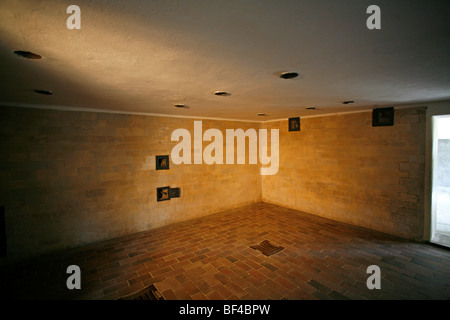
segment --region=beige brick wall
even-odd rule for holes
[[[395,111],[395,125],[391,127],[371,127],[371,112],[309,118],[302,118],[301,132],[287,132],[287,121],[268,122],[264,124],[226,121],[203,120],[203,132],[209,128],[218,128],[225,135],[225,129],[276,128],[280,129],[280,168],[275,176],[259,176],[260,165],[175,165],[171,162],[171,170],[155,171],[155,155],[170,154],[175,142],[170,141],[173,130],[180,128],[188,129],[193,137],[194,119],[87,112],[79,112],[1,107],[0,112],[0,206],[5,206],[8,247],[8,258],[27,257],[150,229],[256,202],[264,201],[408,238],[422,239],[423,227],[425,158],[425,108],[399,109]],[[161,202],[156,202],[156,188],[164,186],[181,187],[181,198]],[[210,142],[202,142],[204,148]]]
[[[412,239],[422,239],[423,231],[425,159],[425,108],[395,109],[395,122],[393,127],[372,127],[372,113],[368,112],[308,118],[301,119],[301,132],[288,132],[288,121],[266,122],[262,128],[280,128],[280,169],[276,176],[262,176],[262,197],[263,201],[280,205],[356,225]]]
[[[0,206],[5,206],[8,249],[8,259],[27,257],[145,230],[261,201],[261,178],[258,165],[193,165],[174,165],[171,161],[169,170],[155,171],[155,156],[169,154],[176,143],[171,141],[172,131],[179,128],[189,129],[193,138],[194,119],[188,119],[105,113],[61,111],[2,107],[0,111]],[[225,129],[242,128],[259,128],[259,123],[203,120],[203,131],[209,128],[218,128],[225,135]],[[161,202],[156,202],[156,188],[164,186],[181,187],[181,197]],[[210,142],[203,142],[204,148]]]

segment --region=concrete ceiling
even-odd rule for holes
[[[111,0],[105,1],[79,0],[71,2],[52,0],[31,1],[17,0],[1,0],[0,5],[0,105],[90,109],[185,116],[249,120],[256,121],[367,109],[384,106],[397,106],[450,99],[450,1],[336,0],[282,1],[220,0],[161,0]],[[381,30],[370,30],[366,27],[367,7],[375,3],[381,8]],[[66,26],[67,8],[72,3],[81,8],[81,30],[69,30]],[[41,60],[24,59],[14,54],[14,50],[30,51],[43,56]],[[285,71],[298,71],[302,76],[291,80],[280,79],[279,74]],[[51,90],[53,95],[38,95],[33,89]],[[231,96],[219,97],[212,94],[218,90],[230,92]],[[173,104],[186,104],[189,108],[175,108]],[[345,100],[354,100],[353,104],[342,105]],[[304,110],[309,106],[316,106],[317,110]],[[266,113],[266,117],[258,117],[256,113]]]

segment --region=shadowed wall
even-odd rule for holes
[[[174,129],[183,128],[190,130],[193,146],[194,132],[194,119],[188,119],[105,113],[61,111],[2,107],[0,113],[1,154],[0,159],[0,206],[5,206],[8,258],[26,257],[137,232],[261,201],[261,178],[258,165],[209,165],[205,164],[177,165],[170,162],[170,170],[155,170],[155,155],[170,155],[172,149],[178,142],[170,140]],[[203,132],[209,128],[218,128],[225,135],[225,129],[242,128],[259,128],[259,123],[203,120]],[[161,202],[156,202],[156,187],[181,187],[181,197]],[[204,148],[211,142],[202,142]]]

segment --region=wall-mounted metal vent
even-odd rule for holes
[[[167,187],[163,187],[157,188],[157,200],[158,202],[162,201],[166,201],[171,199],[174,198],[179,198],[181,195],[181,188],[170,188],[170,186],[165,186]]]
[[[156,170],[168,170],[169,168],[169,155],[157,155],[156,158]]]
[[[382,126],[393,126],[394,124],[394,107],[390,107],[386,108],[379,108],[373,109],[372,120],[372,125],[373,127]]]

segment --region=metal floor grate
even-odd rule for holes
[[[156,288],[153,284],[139,291],[118,299],[119,300],[165,300],[164,298]]]
[[[251,246],[252,249],[257,250],[258,250],[263,254],[267,256],[269,256],[279,252],[284,249],[284,247],[278,246],[278,247],[271,244],[270,241],[266,240],[264,240],[258,245]]]

